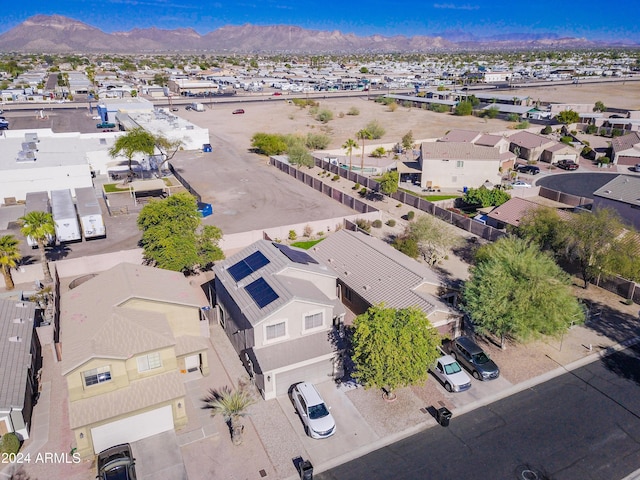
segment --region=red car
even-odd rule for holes
[[[273,96],[280,96],[283,94],[280,92],[275,92],[274,91]]]
[[[237,109],[233,111],[232,114],[243,114],[245,113],[244,109]]]
[[[571,160],[559,160],[556,165],[560,168],[566,170],[577,170],[580,166],[575,162]]]

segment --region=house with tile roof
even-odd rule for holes
[[[573,146],[560,142],[556,142],[552,145],[544,149],[540,156],[540,160],[549,163],[554,164],[562,160],[570,160],[576,163],[579,163],[580,156],[578,151]]]
[[[140,265],[121,263],[62,294],[60,301],[60,330],[61,372],[67,384],[69,403],[69,421],[78,451],[85,458],[114,445],[131,442],[185,425],[187,421],[184,380],[188,375],[207,375],[209,371],[206,353],[208,345],[208,321],[201,312],[208,303],[203,293],[195,290],[181,273]]]
[[[35,403],[38,391],[37,377],[41,364],[40,346],[37,335],[34,335],[34,323],[36,311],[36,303],[9,299],[0,299],[0,436],[13,431],[21,441],[28,439],[31,424],[32,410]]]
[[[517,228],[520,224],[521,219],[530,212],[538,208],[548,206],[526,199],[517,197],[513,197],[503,204],[494,208],[486,214],[486,224],[498,229],[504,229],[509,226]],[[559,208],[557,210],[561,218],[566,219],[570,218],[571,213]]]
[[[631,166],[633,165],[640,164],[640,132],[631,132],[630,134],[612,138],[611,145],[612,154],[611,159],[614,164]]]
[[[421,143],[419,161],[421,173],[420,184],[422,188],[431,189],[462,189],[466,187],[478,188],[488,180],[492,183],[500,183],[501,177],[501,172],[513,167],[515,160],[515,155],[508,151],[501,153],[499,148],[477,145],[467,141],[439,141]],[[456,135],[456,139],[462,138],[462,135]],[[455,138],[452,134],[450,138]]]
[[[522,158],[528,162],[534,162],[539,160],[544,150],[551,147],[557,143],[556,141],[527,131],[521,131],[513,135],[509,136],[510,145],[509,150],[514,153],[515,153],[518,158]]]
[[[628,175],[619,175],[593,193],[594,199],[593,210],[608,208],[616,211],[625,223],[632,225],[635,229],[640,230],[640,177]]]
[[[265,399],[287,394],[292,384],[304,381],[316,383],[341,377],[341,351],[335,327],[342,324],[346,312],[337,294],[337,274],[303,250],[265,240],[261,240],[214,266],[215,310],[221,324],[252,379]]]
[[[371,306],[383,303],[388,307],[395,308],[417,307],[427,315],[431,323],[443,334],[454,336],[459,334],[461,326],[461,313],[453,307],[457,298],[455,290],[430,268],[400,252],[381,240],[363,233],[344,230],[339,230],[312,247],[309,253],[326,265],[337,275],[340,297],[347,308],[356,315],[363,313]]]

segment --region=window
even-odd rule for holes
[[[107,367],[102,367],[85,371],[83,374],[85,386],[90,386],[109,381],[111,380],[110,366],[105,366]]]
[[[276,324],[267,326],[266,329],[266,340],[270,340],[285,336],[286,330],[285,322],[281,322]]]
[[[464,161],[462,161],[458,160],[456,163],[456,167],[459,168],[463,168],[464,166]]]
[[[352,291],[350,288],[346,287],[345,288],[345,292],[344,290],[345,298],[350,301],[352,300]]]
[[[162,365],[159,352],[157,352],[146,355],[137,358],[138,368],[138,372],[143,372],[161,367]]]
[[[323,323],[323,313],[319,312],[314,314],[305,316],[305,320],[304,329],[307,330],[315,328],[322,327]]]

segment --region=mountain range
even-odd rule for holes
[[[360,36],[334,31],[311,30],[287,25],[260,26],[248,24],[240,26],[225,26],[202,35],[190,28],[166,30],[156,28],[134,29],[129,31],[108,33],[82,22],[59,15],[35,15],[0,36],[0,51],[8,52],[59,53],[163,53],[175,52],[242,53],[311,53],[383,53],[448,51],[592,48],[615,45],[592,41],[582,38],[565,38],[554,35],[527,34],[502,35],[484,38],[477,38],[463,32],[445,32],[437,36],[384,36],[380,35]]]

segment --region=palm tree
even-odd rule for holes
[[[22,258],[19,247],[19,241],[12,235],[7,235],[0,237],[0,267],[5,280],[6,290],[13,290],[15,287],[11,273],[11,269],[17,267],[17,262]]]
[[[353,148],[357,146],[357,142],[350,138],[342,145],[343,150],[344,149],[345,149],[349,156],[349,171],[353,170],[352,169],[352,156]]]
[[[33,211],[28,213],[19,219],[21,226],[21,233],[26,237],[30,237],[36,241],[40,255],[43,271],[45,284],[53,281],[46,256],[45,245],[55,234],[55,224],[51,213],[40,211]]]
[[[239,445],[243,442],[242,434],[244,427],[240,421],[241,417],[248,415],[247,408],[256,402],[250,393],[246,384],[240,383],[239,387],[235,390],[231,390],[228,385],[218,390],[210,389],[209,394],[204,400],[207,408],[211,409],[212,417],[218,414],[222,415],[230,430],[233,445]]]
[[[356,135],[358,139],[362,140],[362,152],[361,159],[360,174],[363,174],[364,164],[364,162],[365,140],[369,140],[373,138],[372,134],[366,129],[361,129],[363,130],[358,131]]]

